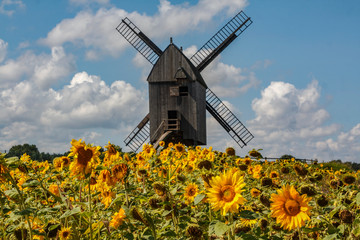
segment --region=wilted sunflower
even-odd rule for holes
[[[127,176],[128,172],[128,166],[126,164],[122,163],[115,165],[111,170],[113,178],[117,181],[121,181]]]
[[[61,228],[60,233],[59,231],[59,236],[60,240],[65,240],[70,239],[71,233],[72,232],[70,227],[68,228]]]
[[[186,199],[188,202],[192,202],[198,193],[198,187],[197,185],[193,183],[189,183],[185,189],[185,193],[184,195]]]
[[[71,142],[72,147],[70,152],[68,156],[69,157],[73,156],[74,157],[74,161],[70,164],[70,170],[73,176],[76,175],[83,173],[86,174],[91,173],[92,169],[96,167],[98,163],[98,158],[100,154],[99,149],[100,151],[101,146],[95,147],[90,146],[92,145],[86,145],[80,138],[77,142],[74,138]]]
[[[183,144],[179,143],[177,144],[175,144],[174,147],[176,151],[177,154],[183,154],[185,151],[185,146]]]
[[[116,150],[114,145],[110,143],[110,141],[107,143],[109,144],[104,147],[108,150],[106,151],[105,152],[105,157],[103,158],[107,159],[110,159],[111,156],[116,154],[117,152],[117,150]]]
[[[234,174],[232,171],[227,171],[229,172],[224,173],[219,176],[213,177],[210,181],[210,186],[207,190],[208,202],[211,203],[214,210],[221,210],[221,214],[225,216],[227,212],[237,212],[239,208],[239,205],[244,204],[245,200],[241,194],[245,190],[241,190],[245,185],[243,177],[239,175],[241,174],[237,170]]]
[[[306,220],[310,220],[310,210],[311,208],[308,204],[311,199],[306,195],[301,195],[297,192],[293,186],[286,185],[282,187],[282,189],[277,190],[277,194],[272,194],[270,200],[274,203],[271,203],[272,217],[276,217],[276,223],[280,224],[284,229],[291,230],[304,226]]]
[[[112,216],[112,220],[110,222],[110,227],[117,229],[122,223],[125,217],[126,217],[125,212],[123,208],[122,208]]]

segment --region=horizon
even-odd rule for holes
[[[222,151],[232,146],[241,156],[253,149],[263,149],[263,155],[274,156],[288,154],[306,159],[339,160],[360,163],[360,108],[352,107],[359,101],[360,77],[360,35],[357,24],[360,20],[360,1],[351,0],[346,2],[330,1],[307,2],[282,0],[275,2],[235,0],[221,2],[212,0],[192,1],[176,1],[118,2],[111,0],[73,0],[54,2],[45,1],[27,2],[19,0],[0,0],[0,105],[2,112],[0,119],[0,149],[9,150],[11,146],[27,143],[36,145],[40,152],[55,153],[69,149],[71,139],[81,139],[99,146],[105,146],[109,141],[127,151],[123,141],[148,111],[148,91],[146,79],[152,67],[115,29],[122,19],[127,17],[161,49],[165,49],[171,36],[175,45],[183,48],[186,55],[191,56],[237,13],[243,10],[254,22],[201,73],[207,84],[249,130],[256,137],[242,150],[211,116],[207,115],[207,146]]]

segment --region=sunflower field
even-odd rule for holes
[[[293,159],[270,161],[263,159],[259,151],[253,149],[246,157],[238,157],[233,148],[227,148],[225,152],[215,151],[211,148],[187,147],[179,143],[166,145],[162,141],[158,150],[149,145],[144,145],[140,153],[123,153],[109,142],[105,147],[106,151],[100,151],[101,147],[87,144],[80,139],[72,141],[69,155],[54,159],[53,163],[36,161],[25,154],[19,158],[15,157],[7,158],[5,153],[0,155],[0,200],[1,204],[0,231],[0,239],[161,239],[356,239],[360,239],[360,189],[359,172],[327,169],[316,162],[309,164]]]

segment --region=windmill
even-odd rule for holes
[[[181,142],[186,145],[206,145],[206,110],[212,115],[240,147],[244,147],[254,136],[248,130],[220,99],[208,88],[200,73],[234,40],[253,22],[244,12],[240,11],[189,59],[183,53],[171,40],[169,46],[163,51],[159,48],[133,23],[127,18],[123,19],[116,29],[129,43],[153,65],[152,69],[147,79],[149,86],[149,112],[124,141],[126,146],[129,146],[135,153],[149,138],[152,145],[157,146],[160,141],[171,142]]]

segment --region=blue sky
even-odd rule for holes
[[[27,143],[36,144],[41,152],[63,152],[69,149],[72,138],[104,146],[109,141],[128,150],[122,141],[148,111],[147,87],[146,78],[152,66],[118,34],[115,28],[122,18],[128,17],[162,49],[166,48],[172,36],[175,44],[184,48],[189,57],[241,9],[252,18],[253,24],[201,73],[207,84],[229,107],[256,137],[244,149],[236,148],[238,154],[243,155],[253,148],[262,148],[265,156],[278,157],[284,154],[291,154],[300,158],[315,158],[325,161],[333,159],[360,162],[360,108],[356,106],[360,99],[358,92],[360,88],[360,32],[358,28],[360,21],[360,2],[355,0],[345,1],[254,1],[248,0],[154,1],[69,0],[57,1],[36,0],[32,1],[10,0],[0,0],[0,151],[8,150],[13,145]],[[208,116],[207,123],[208,144],[221,151],[230,146],[236,147],[233,141],[214,119]]]

